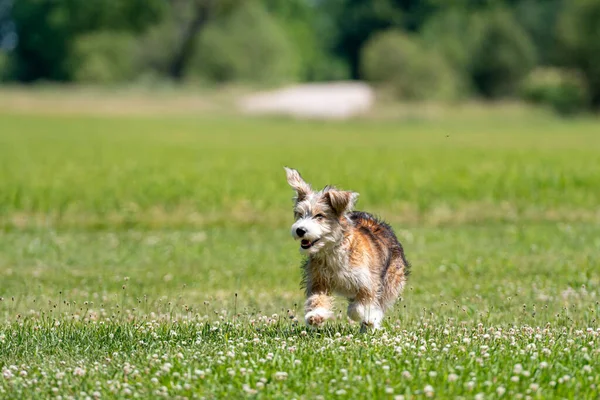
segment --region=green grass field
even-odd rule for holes
[[[216,116],[130,116],[48,115],[4,112],[0,121],[0,398],[273,398],[277,399],[356,398],[539,398],[598,399],[600,391],[600,123],[597,119],[559,120],[536,112],[459,114],[445,118],[371,119],[332,123]],[[345,301],[338,299],[339,318],[317,332],[303,327],[298,245],[290,237],[292,193],[285,180],[284,164],[298,169],[315,187],[331,183],[362,193],[357,208],[377,213],[393,225],[413,266],[407,290],[384,324],[383,332],[363,335],[345,319]]]

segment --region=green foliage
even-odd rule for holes
[[[215,82],[245,82],[278,83],[297,80],[299,64],[295,48],[286,35],[284,30],[272,16],[268,14],[259,2],[246,2],[225,19],[215,21],[209,25],[201,35],[196,53],[188,69],[188,74],[194,76],[201,76]]]
[[[531,102],[548,106],[561,115],[571,115],[582,111],[589,107],[589,97],[585,80],[577,72],[552,68],[541,68],[533,71],[525,81],[522,90],[522,97],[526,100]]]
[[[296,58],[298,62],[298,75],[301,80],[308,81],[339,80],[348,78],[350,74],[348,66],[344,61],[330,52],[331,40],[328,36],[333,32],[320,32],[321,21],[326,17],[319,14],[318,8],[304,0],[263,0],[266,8],[280,23],[296,50]]]
[[[419,39],[396,31],[388,31],[376,35],[366,44],[362,55],[364,76],[369,80],[392,91],[396,97],[409,100],[447,99],[453,98],[457,95],[456,76],[441,55],[423,45]]]
[[[427,22],[421,32],[421,36],[427,46],[433,47],[444,55],[446,59],[459,69],[463,70],[467,68],[470,59],[469,54],[476,45],[477,37],[471,33],[473,27],[471,14],[467,13],[460,9],[453,8],[434,14]]]
[[[136,67],[136,55],[137,45],[133,36],[127,33],[111,32],[98,32],[90,34],[79,36],[74,45],[73,58],[74,65],[73,70],[74,79],[80,83],[109,84],[128,81],[133,79],[138,71]]]
[[[180,41],[178,34],[179,32],[178,26],[175,20],[167,17],[164,21],[148,29],[148,31],[138,39],[138,51],[137,49],[138,62],[142,73],[151,75],[163,79],[168,76],[169,72],[170,64],[175,53],[174,45]]]
[[[480,11],[468,11],[458,8],[449,8],[434,15],[423,28],[422,37],[426,44],[444,55],[460,78],[463,86],[486,97],[499,97],[513,94],[519,87],[521,81],[535,65],[535,50],[527,34],[507,10],[495,9]]]
[[[324,16],[319,30],[321,40],[327,40],[332,53],[348,64],[352,78],[362,78],[360,71],[362,61],[360,56],[362,49],[367,41],[373,34],[402,24],[402,14],[392,0],[357,1],[353,0],[326,0],[319,3],[318,12]]]
[[[18,44],[11,57],[14,61],[14,79],[27,82],[42,79],[64,81],[69,79],[68,64],[70,42],[72,38],[69,33],[68,13],[64,10],[66,2],[53,2],[41,0],[24,0],[14,2],[12,16],[16,25],[18,37]]]
[[[9,78],[10,64],[10,59],[7,53],[0,51],[0,82],[2,82],[8,79]]]
[[[600,0],[574,0],[566,3],[559,22],[559,39],[562,51],[562,59],[565,64],[579,69],[585,76],[589,85],[592,104],[596,107],[600,107]]]
[[[70,56],[74,43],[80,35],[92,32],[112,30],[130,32],[141,32],[151,25],[159,21],[165,9],[165,2],[161,0],[95,0],[91,1],[67,0],[48,1],[44,0],[20,0],[14,2],[12,14],[19,40],[12,57],[14,61],[14,79],[21,81],[32,81],[44,79],[64,81],[73,79]]]
[[[542,65],[550,65],[556,63],[558,56],[556,42],[557,44],[556,24],[565,0],[520,0],[515,2],[512,8],[513,14],[518,22],[529,35],[535,48],[538,59],[538,63]]]
[[[469,56],[468,70],[474,87],[484,96],[489,98],[500,97],[514,94],[523,79],[535,65],[536,59],[535,50],[527,33],[516,21],[509,11],[501,9],[493,9],[474,16],[472,22],[471,32],[477,39]]]
[[[426,23],[421,32],[421,38],[426,46],[442,55],[456,74],[457,83],[461,88],[463,92],[474,91],[473,85],[469,71],[469,66],[472,61],[472,54],[478,43],[478,38],[471,14],[462,9],[456,8],[449,8],[433,15]]]

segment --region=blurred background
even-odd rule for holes
[[[7,84],[53,82],[92,85],[150,85],[174,83],[213,88],[223,85],[243,85],[256,88],[273,87],[289,83],[358,80],[371,82],[382,98],[403,101],[459,101],[473,99],[516,99],[542,104],[563,115],[595,110],[600,106],[600,0],[141,0],[0,0],[0,82]]]

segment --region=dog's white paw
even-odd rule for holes
[[[372,326],[376,329],[380,329],[384,316],[383,312],[377,305],[372,307],[367,307],[365,311],[364,323],[370,326]]]
[[[374,318],[363,321],[361,325],[361,332],[377,331],[382,329],[381,325],[383,319],[383,315],[381,315],[381,318]]]
[[[362,326],[361,330],[372,329],[376,330],[381,329],[381,325],[384,317],[384,314],[380,307],[377,305],[372,304],[364,305],[360,303],[351,303],[348,308],[348,316],[355,321],[359,322],[360,320]]]
[[[305,321],[307,325],[315,327],[321,326],[325,321],[333,316],[333,312],[327,309],[319,307],[305,314]]]

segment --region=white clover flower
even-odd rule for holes
[[[539,367],[542,369],[544,369],[548,367],[548,363],[544,361],[540,363]]]
[[[457,375],[453,373],[451,374],[449,374],[447,379],[448,379],[449,382],[454,382],[458,380],[458,375]]]
[[[519,380],[519,376],[513,376],[510,378],[512,382],[519,382],[520,378]]]
[[[539,389],[539,385],[535,383],[531,383],[529,387],[533,392],[535,392]]]
[[[519,373],[520,375],[523,370],[522,365],[520,364],[516,364],[513,369],[513,372],[518,375]]]
[[[258,391],[256,389],[252,389],[248,384],[244,384],[242,387],[243,391],[251,395],[256,394]]]
[[[432,397],[434,394],[434,388],[430,385],[428,385],[424,387],[424,392],[427,397]]]
[[[78,376],[84,376],[86,372],[86,370],[80,367],[76,367],[73,372],[73,375]]]
[[[497,392],[498,396],[502,396],[506,391],[507,390],[503,387],[501,386],[496,389],[496,394]]]
[[[590,365],[586,365],[583,367],[583,371],[587,373],[591,373],[592,371],[592,369]]]
[[[274,378],[277,380],[286,380],[288,378],[288,374],[287,372],[283,372],[279,371],[281,372],[277,372],[274,374]]]

